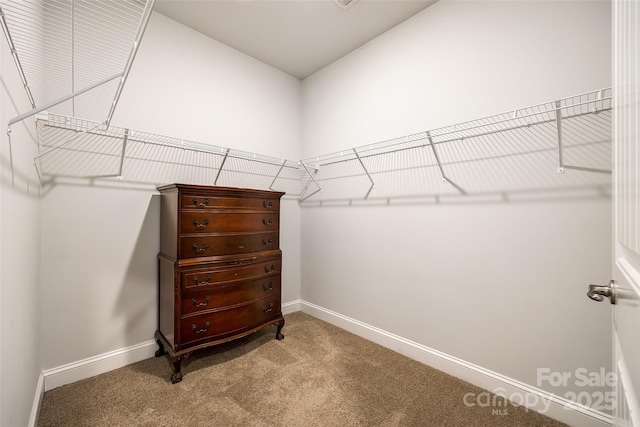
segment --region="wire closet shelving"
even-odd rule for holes
[[[449,126],[297,161],[251,153],[215,145],[113,126],[111,119],[152,12],[155,0],[120,0],[116,1],[78,0],[24,1],[0,0],[0,21],[26,92],[33,109],[9,121],[9,126],[36,114],[40,151],[34,161],[41,183],[45,184],[58,177],[119,179],[134,183],[157,184],[176,182],[279,190],[299,199],[302,206],[364,202],[388,203],[392,200],[430,198],[436,201],[491,196],[505,199],[518,194],[546,191],[595,189],[606,194],[611,184],[611,89],[604,89]],[[74,118],[77,105],[82,112],[88,109],[106,120],[101,122]]]
[[[68,101],[69,105],[65,105],[74,116],[76,108],[83,109],[89,108],[110,123],[153,10],[155,0],[117,0],[113,1],[93,0],[0,0],[0,23],[32,109],[10,121],[9,125]]]
[[[502,199],[523,193],[589,189],[608,194],[611,181],[611,89],[604,89],[479,119],[299,161],[273,157],[192,141],[123,128],[51,113],[38,116],[38,136],[42,151],[35,159],[41,180],[46,181],[46,176],[116,178],[138,183],[181,182],[208,185],[220,185],[286,191],[290,197],[297,197],[303,206],[352,203],[360,201],[389,203],[391,199],[410,199],[430,197],[438,201],[461,196],[496,196]]]
[[[503,199],[519,193],[565,190],[595,189],[607,193],[611,182],[611,89],[608,88],[483,118],[302,160],[304,187],[300,200],[306,206],[349,203],[360,200],[388,202],[392,199],[432,198],[436,201],[458,196],[496,196]]]
[[[89,178],[107,178],[124,179],[128,182],[154,185],[171,182],[277,190],[287,192],[290,197],[300,193],[300,175],[298,162],[224,147],[136,130],[56,114],[49,113],[38,115],[37,129],[41,152],[34,160],[42,184],[50,177]]]

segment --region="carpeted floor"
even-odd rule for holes
[[[123,368],[52,390],[45,393],[39,417],[39,426],[269,426],[541,426],[564,425],[537,413],[497,400],[504,406],[468,407],[464,402],[465,393],[481,394],[483,390],[298,311],[286,316],[283,341],[274,340],[275,327],[269,327],[245,339],[197,352],[183,363],[183,381],[174,385],[170,383],[171,367],[166,357],[148,359]]]

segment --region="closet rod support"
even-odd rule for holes
[[[467,192],[461,187],[451,180],[447,178],[446,179],[446,183],[452,186],[457,190],[463,195],[467,195]]]
[[[125,129],[123,138],[123,142],[120,161],[119,171],[118,176],[117,174],[118,179],[122,179],[123,166],[124,162],[125,153],[129,135],[130,133],[130,129]]]
[[[562,129],[562,120],[561,101],[557,100],[555,103],[556,109],[556,125],[557,129],[558,149],[558,166],[556,170],[557,174],[563,174],[565,171],[565,167],[563,157],[563,152]]]
[[[375,185],[374,181],[373,180],[365,166],[356,149],[354,147],[353,151],[357,159],[361,165],[371,183],[371,185],[366,194],[364,198],[366,200],[369,196]]]
[[[214,182],[214,186],[217,185],[218,180],[222,171],[229,154],[230,149],[227,149],[224,156],[222,161],[215,178]]]
[[[430,132],[431,131],[426,131],[426,135],[437,163],[439,169],[441,174],[441,178],[443,183],[452,185],[457,190],[463,195],[467,195],[467,192],[461,187],[454,182],[449,178],[447,177],[445,173],[440,159]]]
[[[9,125],[19,122],[31,116],[51,108],[59,104],[84,93],[117,78],[121,77],[121,74],[117,74],[113,76],[94,84],[79,90],[63,97],[59,98],[39,107],[27,112],[20,115],[14,118],[9,121]]]
[[[278,178],[286,163],[285,159],[284,161],[283,159],[282,164],[274,178],[271,183],[269,187],[270,190],[273,190],[273,186]]]
[[[299,164],[303,166],[303,167],[309,175],[310,177],[301,193],[301,197],[299,200],[299,202],[303,202],[320,191],[321,191],[321,187],[320,186],[315,179],[314,176],[317,172],[317,168],[316,170],[315,168],[313,174],[308,168],[304,161],[299,161]],[[309,186],[312,181],[313,181],[318,188],[317,189],[317,190],[310,194],[305,197],[302,197],[306,192],[307,191]]]
[[[317,193],[321,191],[321,188],[319,188],[313,192],[305,197],[300,199],[299,202],[303,202]]]
[[[40,171],[40,168],[39,168],[36,160],[34,160],[33,163],[33,165],[36,171],[36,172],[40,184],[42,188],[44,184]]]
[[[433,153],[437,163],[441,176],[442,182],[447,184],[448,180],[445,174],[438,154],[433,141],[430,131],[427,131],[426,133],[428,141]]]

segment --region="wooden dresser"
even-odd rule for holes
[[[272,324],[277,325],[276,338],[283,339],[282,330],[284,319],[281,312],[281,252],[279,248],[279,213],[280,199],[284,193],[247,189],[173,184],[157,188],[161,194],[161,227],[159,265],[159,328],[155,335],[159,348],[155,356],[167,354],[173,366],[172,384],[182,380],[181,362],[195,350],[239,338]]]

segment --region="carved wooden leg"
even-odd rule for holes
[[[166,354],[166,351],[163,344],[160,340],[158,340],[156,341],[159,347],[159,348],[155,353],[155,357],[160,357]]]
[[[181,367],[182,358],[178,356],[179,357],[175,357],[171,360],[173,367],[174,373],[172,374],[171,379],[172,384],[178,383],[182,380]]]
[[[182,380],[181,365],[182,361],[188,357],[192,353],[188,353],[183,355],[179,356],[172,357],[171,360],[173,367],[174,372],[171,377],[171,380],[172,384],[178,383]]]
[[[285,321],[283,317],[282,319],[275,323],[275,324],[277,327],[276,335],[276,339],[280,340],[284,339],[284,335],[281,332],[282,329],[285,323]]]

